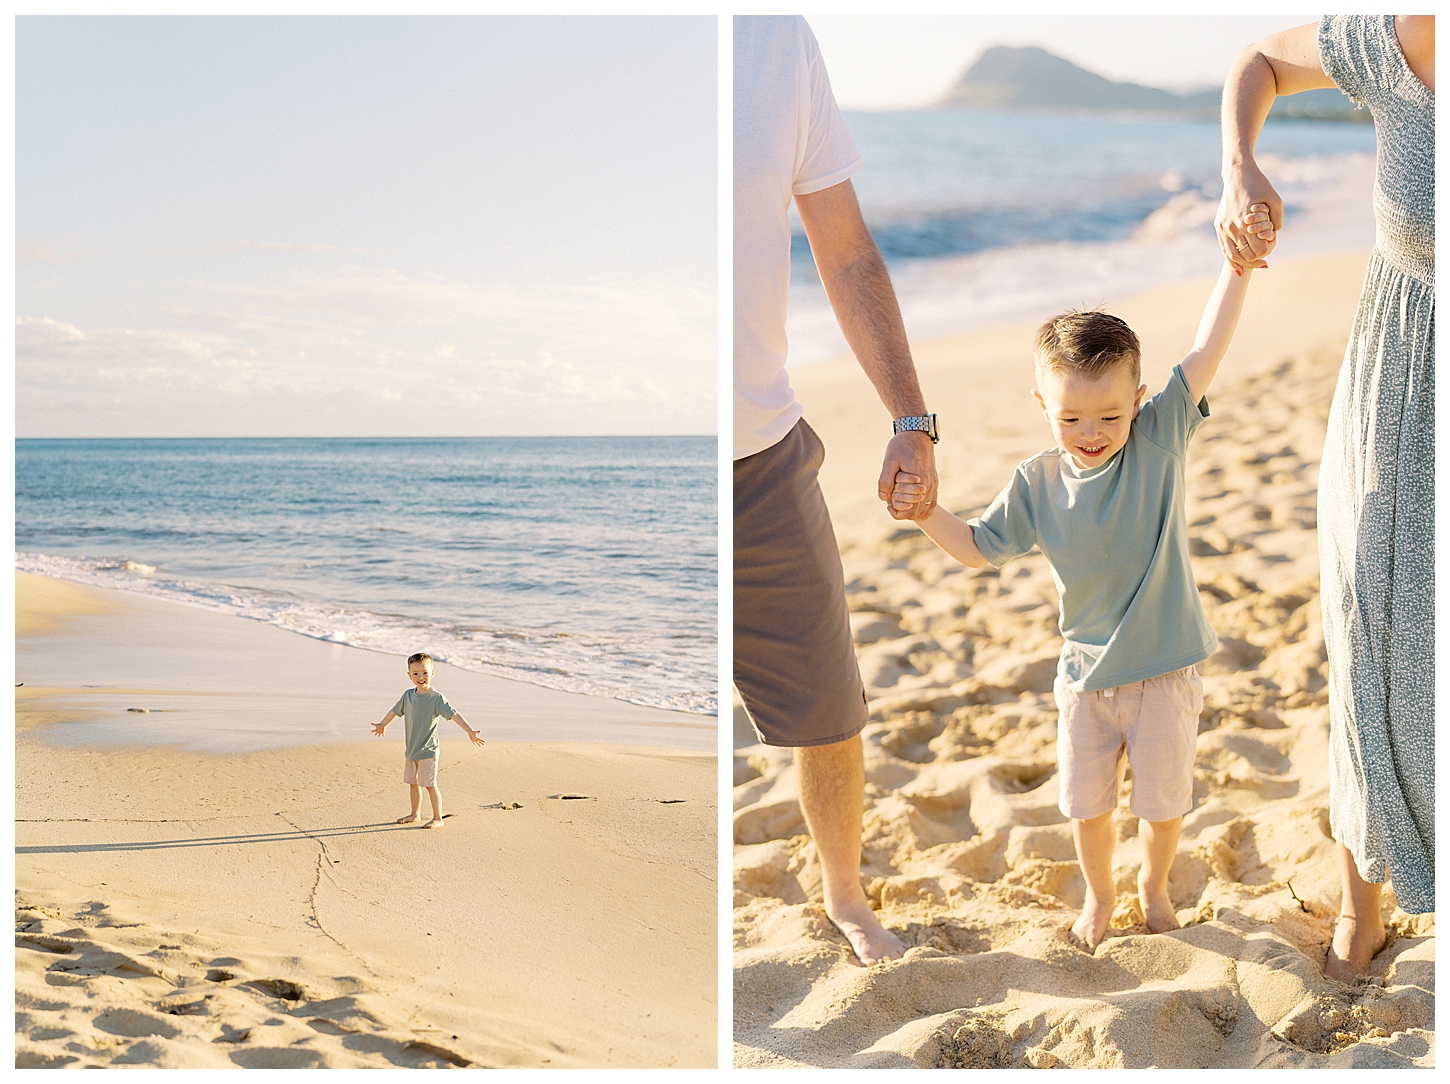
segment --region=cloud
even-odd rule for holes
[[[17,265],[31,265],[38,264],[61,265],[80,263],[97,257],[98,253],[89,249],[77,247],[73,241],[50,241],[39,239],[17,239],[15,257]]]
[[[193,306],[153,314],[147,325],[99,326],[26,315],[16,320],[17,403],[22,435],[37,435],[31,421],[65,417],[71,429],[98,431],[86,419],[103,419],[102,430],[124,416],[154,432],[172,415],[211,432],[273,432],[282,417],[288,432],[390,432],[400,423],[458,434],[497,432],[712,432],[716,397],[714,292],[683,283],[613,280],[529,290],[405,276],[393,270],[350,267],[333,274],[294,276],[281,285],[194,284]]]

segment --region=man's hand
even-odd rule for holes
[[[893,436],[887,447],[882,470],[878,482],[878,498],[888,504],[888,510],[894,519],[918,520],[930,515],[936,505],[938,481],[934,458],[934,448],[929,436],[919,431],[904,431]],[[897,485],[899,472],[913,476],[912,503],[903,505],[892,497]],[[919,495],[914,492],[915,485],[921,486]]]

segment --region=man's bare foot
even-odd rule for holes
[[[1325,961],[1324,973],[1327,978],[1346,983],[1352,983],[1367,973],[1372,959],[1385,945],[1387,937],[1380,915],[1363,920],[1341,915],[1337,920],[1332,942]]]
[[[1139,890],[1139,899],[1145,918],[1145,922],[1152,933],[1161,933],[1180,928],[1171,900],[1165,888],[1152,893],[1140,881]]]
[[[412,814],[399,818],[395,823],[402,824],[417,823],[421,818],[416,814]]]
[[[427,822],[423,827],[430,829],[444,827],[444,820],[440,818],[436,818]]]
[[[828,917],[847,939],[859,960],[868,966],[885,959],[897,959],[904,954],[906,946],[896,935],[885,929],[869,906],[864,901],[858,906],[842,908],[833,913],[831,909],[827,908]]]
[[[1108,929],[1113,907],[1111,902],[1102,905],[1090,896],[1085,902],[1080,916],[1073,924],[1068,933],[1069,942],[1083,951],[1092,955]]]

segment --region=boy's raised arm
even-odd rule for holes
[[[469,736],[473,744],[480,745],[485,744],[485,740],[480,735],[479,731],[471,728],[462,714],[456,710],[453,719]]]
[[[1193,400],[1197,402],[1205,396],[1236,329],[1246,295],[1252,268],[1240,272],[1226,262],[1202,316],[1193,347],[1180,363]]]

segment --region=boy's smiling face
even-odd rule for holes
[[[417,689],[421,691],[428,688],[431,680],[432,668],[427,662],[416,662],[408,666],[409,677],[414,683]]]
[[[1038,368],[1038,388],[1034,393],[1052,429],[1059,448],[1068,454],[1079,469],[1088,469],[1106,463],[1126,442],[1147,386],[1134,387],[1132,366],[1123,363],[1094,378],[1074,371]]]

